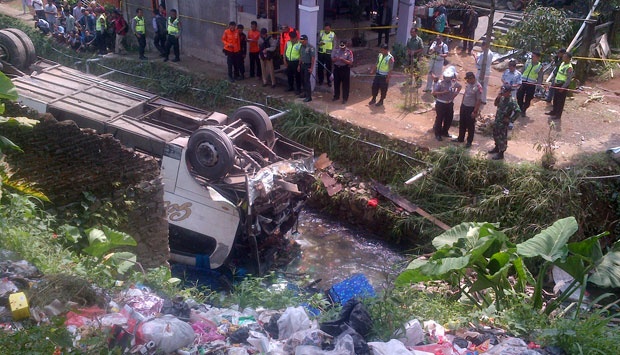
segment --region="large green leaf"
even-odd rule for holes
[[[84,252],[90,255],[97,257],[101,257],[105,253],[111,249],[111,245],[108,239],[103,231],[99,229],[93,228],[86,231],[88,238],[89,246],[83,249]]]
[[[108,238],[112,246],[112,247],[123,246],[135,246],[138,244],[133,237],[126,233],[114,230],[104,225],[102,228],[104,232]]]
[[[606,254],[594,269],[594,272],[590,276],[588,280],[595,284],[602,287],[607,287],[620,288],[620,250],[614,250]]]
[[[475,222],[464,222],[452,228],[433,239],[432,244],[436,249],[440,249],[446,246],[452,247],[458,243],[458,245],[468,251],[475,247],[479,239],[488,235],[496,228],[496,224],[493,224],[485,222],[481,223]]]
[[[7,77],[4,73],[0,72],[0,99],[6,99],[14,101],[18,99],[18,94],[14,84],[13,83],[10,78]]]
[[[599,239],[609,234],[609,232],[605,232],[600,234],[583,240],[578,242],[569,243],[568,248],[571,253],[584,257],[587,260],[592,263],[596,263],[602,259],[603,255],[600,245]]]
[[[424,274],[418,269],[411,269],[403,271],[396,279],[394,284],[398,287],[407,286],[413,283],[428,281],[434,280],[435,278],[429,276]]]
[[[137,261],[136,255],[130,252],[117,252],[107,255],[106,257],[109,263],[113,265],[116,269],[119,274],[124,274],[136,265]]]
[[[451,271],[460,270],[468,266],[470,259],[471,255],[466,255],[459,257],[451,257],[443,258],[439,260],[431,260],[427,263],[421,266],[419,269],[423,274],[432,277],[440,278],[444,275]]]
[[[573,217],[568,217],[557,221],[552,225],[533,237],[517,245],[517,253],[524,257],[541,257],[550,262],[565,258],[568,253],[567,241],[578,229],[577,220]]]

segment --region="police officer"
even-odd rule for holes
[[[522,117],[526,117],[526,110],[528,109],[536,91],[536,86],[542,84],[543,76],[542,64],[540,61],[540,52],[533,52],[531,60],[526,63],[522,76],[522,83],[517,92],[517,102],[520,108]]]
[[[148,59],[144,55],[145,53],[146,41],[145,20],[143,16],[143,11],[140,7],[136,11],[136,16],[132,20],[132,30],[137,39],[139,47],[139,59],[144,60]]]
[[[107,54],[106,42],[107,30],[107,20],[104,11],[97,7],[94,11],[99,13],[96,23],[96,41],[98,50],[100,55],[104,55]]]
[[[319,31],[319,39],[318,58],[319,64],[317,69],[318,73],[317,80],[319,85],[322,85],[324,80],[324,72],[327,79],[327,85],[331,86],[330,74],[332,73],[332,65],[331,54],[334,48],[335,38],[335,33],[331,31],[331,27],[329,23],[325,23],[324,30]]]
[[[567,52],[563,54],[563,60],[559,67],[559,68],[554,80],[553,87],[555,91],[553,98],[553,107],[552,111],[544,113],[547,115],[551,115],[550,119],[561,119],[566,98],[568,92],[568,88],[571,82],[574,72],[571,61],[572,55]]]
[[[298,40],[296,32],[290,32],[290,40],[286,44],[283,57],[284,63],[287,68],[286,72],[288,81],[288,87],[287,91],[295,91],[296,95],[301,95],[301,75],[299,71],[298,72],[301,44]]]
[[[334,95],[331,101],[337,101],[340,97],[341,87],[342,85],[342,104],[346,104],[349,96],[350,86],[350,68],[353,62],[353,54],[351,50],[347,48],[346,41],[340,41],[339,48],[332,51],[332,57],[334,72]]]
[[[375,74],[372,86],[372,98],[368,105],[382,106],[387,93],[390,78],[394,64],[394,58],[388,50],[388,44],[383,43],[380,47],[380,52],[377,59],[376,67],[371,70],[371,74]],[[377,103],[376,97],[380,91],[381,95],[380,99]]]
[[[168,61],[171,48],[173,48],[175,57],[172,62],[180,62],[180,55],[179,38],[181,34],[181,24],[178,18],[176,9],[172,9],[169,11],[170,15],[167,22],[167,29],[168,35],[166,44],[165,49],[165,53],[164,62]]]
[[[496,155],[491,158],[494,160],[499,160],[504,159],[504,153],[507,148],[507,137],[509,124],[514,122],[520,110],[518,105],[511,95],[512,88],[509,84],[505,84],[501,87],[499,95],[496,98],[494,103],[497,108],[494,123],[493,132],[493,136],[495,143],[495,147],[487,153],[492,154],[496,153]]]
[[[308,102],[312,101],[311,93],[312,91],[311,83],[310,79],[314,69],[316,62],[316,51],[315,47],[308,43],[308,36],[303,34],[300,38],[301,42],[300,54],[299,69],[298,69],[303,79],[303,84],[304,92],[301,96],[305,97],[304,102]]]

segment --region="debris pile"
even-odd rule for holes
[[[546,353],[534,344],[526,344],[523,340],[509,337],[502,331],[497,329],[447,331],[443,326],[433,321],[412,320],[403,325],[402,330],[387,342],[372,341],[373,321],[365,306],[359,299],[365,297],[376,297],[375,292],[364,275],[358,274],[332,286],[326,293],[329,299],[342,307],[338,318],[320,323],[312,317],[320,312],[308,305],[276,310],[231,307],[220,308],[179,297],[167,299],[158,295],[145,286],[132,285],[112,295],[69,276],[63,287],[62,276],[43,278],[35,267],[23,260],[0,261],[0,332],[23,332],[27,321],[30,325],[48,323],[52,317],[62,317],[66,328],[72,336],[73,344],[69,352],[88,353],[99,349],[93,349],[88,340],[93,336],[107,335],[107,346],[124,354],[245,354],[372,355],[412,354],[421,355],[510,354],[535,354]],[[34,302],[28,306],[26,295]]]

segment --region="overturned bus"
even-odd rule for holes
[[[229,116],[200,109],[167,99],[139,89],[85,73],[49,61],[24,59],[36,56],[27,36],[2,36],[8,30],[0,30],[0,51],[9,42],[11,48],[17,48],[18,59],[6,52],[2,59],[5,65],[5,73],[9,69],[22,104],[43,113],[50,113],[58,120],[73,120],[80,128],[91,128],[102,134],[110,134],[126,146],[159,159],[164,186],[164,203],[170,228],[170,245],[173,261],[193,263],[197,256],[212,269],[225,265],[234,251],[247,260],[253,260],[259,274],[265,271],[278,249],[288,244],[285,234],[293,227],[313,180],[314,158],[312,150],[286,138],[274,131],[270,117],[258,106],[243,106]]]

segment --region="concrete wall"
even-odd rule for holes
[[[51,201],[54,209],[70,216],[74,213],[80,213],[80,204],[84,199],[83,192],[88,192],[96,196],[98,202],[92,205],[88,213],[101,213],[106,211],[102,208],[103,202],[110,203],[119,216],[126,216],[127,220],[118,229],[131,235],[139,244],[134,251],[138,257],[138,261],[145,267],[154,267],[167,264],[169,258],[168,235],[168,224],[163,203],[163,184],[160,177],[158,163],[152,158],[139,154],[122,146],[116,139],[109,135],[99,135],[90,130],[80,130],[72,121],[58,122],[49,115],[47,119],[30,130],[0,124],[0,135],[5,135],[19,146],[25,153],[7,154],[7,159],[15,173],[14,178],[29,181],[37,189],[44,192]]]
[[[177,0],[167,0],[167,9],[177,9],[182,28],[182,33],[180,47],[182,56],[187,55],[218,64],[226,64],[226,58],[222,52],[221,36],[229,21],[236,21],[235,0],[203,0],[199,1]],[[136,8],[140,7],[144,9],[144,15],[147,25],[147,56],[154,59],[158,58],[156,51],[152,43],[153,33],[151,22],[152,18],[151,0],[135,0],[125,5],[126,16],[129,22],[135,15]],[[131,40],[137,45],[134,36],[127,36]]]

